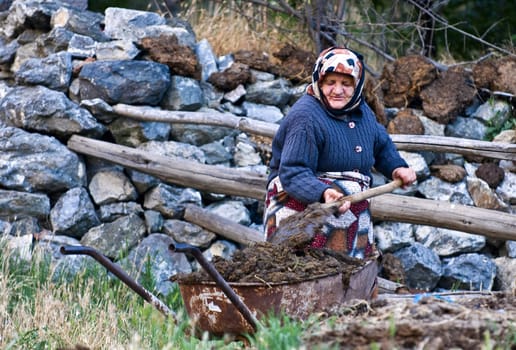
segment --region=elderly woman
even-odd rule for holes
[[[362,92],[365,78],[364,66],[361,55],[347,48],[333,47],[322,51],[314,66],[311,84],[304,95],[293,105],[288,114],[282,121],[273,141],[264,217],[267,240],[271,239],[283,218],[305,209],[308,204],[316,202],[332,202],[346,195],[365,190],[371,186],[371,172],[373,167],[389,179],[401,179],[405,187],[416,180],[416,174],[401,157],[384,127],[377,122],[374,113],[364,100]],[[328,225],[314,237],[311,246],[324,247],[344,252],[350,256],[363,259],[375,254],[373,235],[368,200],[352,204],[345,202],[339,209],[340,217],[328,217]]]

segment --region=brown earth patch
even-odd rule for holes
[[[276,74],[287,78],[295,84],[304,83],[310,83],[311,81],[312,68],[317,58],[315,54],[298,48],[287,43],[286,45],[272,55],[281,62],[277,67]]]
[[[352,273],[365,264],[364,260],[356,259],[340,253],[325,249],[296,248],[296,244],[273,244],[266,242],[258,242],[234,253],[230,261],[217,256],[212,260],[212,264],[227,282],[253,282],[264,281],[268,283],[277,283],[286,282],[293,283],[312,279],[317,276],[324,276],[339,273],[343,273],[343,280],[347,281]],[[212,282],[213,280],[203,269],[193,273],[176,275],[172,278],[181,283]]]
[[[423,56],[413,55],[402,57],[391,63],[385,65],[382,72],[381,78],[384,97],[384,102],[386,106],[399,108],[411,106],[414,101],[418,99],[420,91],[426,86],[430,84],[436,77],[437,71],[436,67]]]
[[[197,60],[197,56],[193,50],[187,46],[180,45],[176,36],[172,35],[161,35],[157,38],[151,37],[147,37],[140,40],[139,45],[143,53],[149,56],[152,60],[166,65],[169,67],[171,75],[180,75],[193,78],[199,80],[201,77],[201,67]]]
[[[441,72],[435,80],[421,91],[420,96],[422,101],[422,105],[425,115],[439,123],[445,125],[454,120],[456,116],[464,111],[467,106],[471,105],[477,92],[475,87],[473,86],[471,74],[461,67],[454,67],[444,72]]]
[[[516,345],[516,298],[512,294],[494,294],[488,295],[467,295],[451,297],[445,296],[408,296],[397,299],[383,298],[369,304],[364,301],[358,301],[353,304],[343,306],[341,313],[313,324],[312,332],[306,332],[303,339],[303,345],[307,348],[370,349],[466,349],[514,349]]]
[[[419,118],[412,109],[401,109],[394,118],[388,123],[387,130],[390,134],[401,134],[420,135],[424,135],[424,126]]]
[[[209,77],[207,81],[212,84],[219,89],[225,92],[233,90],[241,84],[251,83],[253,79],[250,70],[249,66],[241,63],[236,62],[224,71],[212,73]]]

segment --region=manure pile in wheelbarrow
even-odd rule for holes
[[[348,300],[359,298],[370,299],[375,283],[377,272],[377,261],[351,258],[344,254],[329,250],[306,248],[307,244],[310,240],[310,235],[300,233],[290,237],[281,244],[266,242],[253,243],[246,248],[235,252],[230,260],[216,257],[209,263],[197,248],[187,247],[180,244],[172,245],[171,250],[193,255],[204,269],[193,273],[175,275],[171,279],[178,282],[179,287],[186,310],[198,329],[215,335],[252,333],[258,329],[261,317],[271,312],[278,315],[282,312],[293,318],[304,319],[313,313],[326,312]]]
[[[229,261],[217,256],[212,260],[212,264],[227,282],[251,282],[274,283],[288,282],[293,283],[333,274],[341,273],[345,286],[350,276],[364,265],[366,261],[349,257],[334,251],[323,249],[299,249],[291,244],[274,244],[266,242],[256,242],[244,249],[236,251]],[[214,280],[203,269],[193,273],[177,275],[173,278],[184,283],[201,282]]]

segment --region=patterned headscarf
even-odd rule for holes
[[[319,56],[314,65],[312,76],[312,82],[307,89],[307,93],[319,99],[332,115],[339,116],[356,108],[360,103],[362,99],[362,92],[365,78],[363,60],[362,55],[346,48],[340,47],[332,47],[322,51]],[[347,74],[354,78],[355,88],[354,94],[348,104],[341,109],[333,109],[327,104],[326,100],[320,90],[319,84],[321,84],[326,74],[331,72]]]

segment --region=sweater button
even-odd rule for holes
[[[356,125],[355,122],[351,121],[348,123],[349,128],[353,129],[353,127],[354,129]]]
[[[362,152],[362,147],[358,145],[358,146],[355,147],[355,152],[358,153]]]

